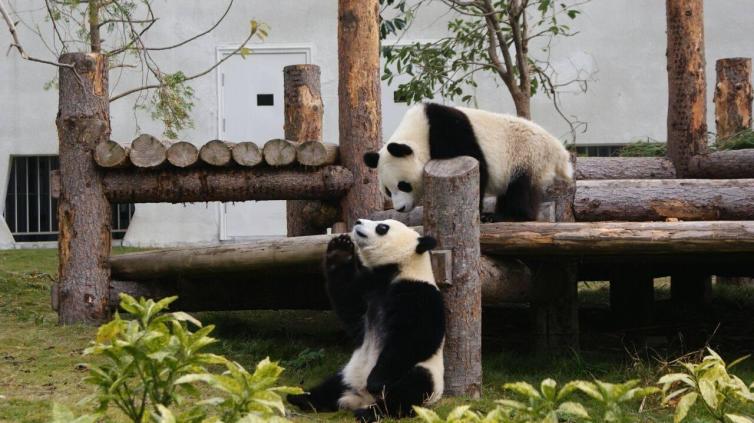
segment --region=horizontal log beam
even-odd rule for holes
[[[707,179],[641,180],[602,180],[578,181],[574,204],[574,209],[577,221],[606,221],[610,220],[633,221],[660,221],[672,218],[689,221],[710,220],[748,220],[754,218],[754,179],[713,180]]]
[[[671,179],[676,178],[675,168],[669,159],[662,157],[580,157],[576,159],[575,178],[579,180],[624,179]]]
[[[549,223],[537,222],[515,223],[494,223],[482,225],[480,241],[482,251],[486,254],[521,257],[584,256],[609,256],[632,255],[636,256],[659,255],[665,256],[682,255],[706,255],[713,251],[718,254],[729,253],[754,253],[754,221],[734,221],[726,222],[716,221],[712,222],[607,222]]]
[[[754,178],[754,149],[745,149],[743,150],[737,150],[721,151],[695,156],[690,159],[689,168],[688,170],[691,177],[702,178],[729,179],[727,178]]]
[[[598,180],[578,181],[574,203],[575,220],[584,222],[603,221],[661,221],[671,218],[690,221],[713,220],[746,220],[754,218],[754,179],[711,180],[707,179],[681,179],[659,180],[637,179],[639,180]],[[378,211],[370,215],[370,219],[377,220],[392,219],[398,220],[410,226],[422,225],[423,207],[418,207],[407,213],[400,213],[393,210]],[[494,210],[495,198],[486,198],[484,202],[485,213]],[[548,221],[544,213],[540,213],[538,221]],[[542,212],[547,211],[543,204]]]
[[[353,176],[349,170],[339,166],[327,166],[311,171],[296,169],[225,168],[213,169],[175,169],[135,171],[131,169],[103,171],[103,181],[107,198],[114,203],[147,203],[158,202],[181,203],[189,202],[266,200],[313,199],[333,199],[342,197],[353,184]]]

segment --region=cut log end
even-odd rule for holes
[[[264,159],[267,164],[271,166],[285,166],[293,164],[296,160],[296,143],[281,139],[273,139],[264,144],[263,151]]]
[[[109,168],[116,168],[125,167],[130,164],[129,155],[129,147],[121,145],[114,141],[110,140],[96,145],[94,152],[94,160],[100,167]]]
[[[202,161],[203,162],[213,166],[226,166],[231,163],[232,155],[231,150],[232,144],[219,140],[213,140],[200,147],[199,156]]]
[[[245,141],[247,142],[241,142],[234,145],[231,152],[233,160],[239,165],[249,167],[253,167],[258,165],[264,161],[262,152],[254,142]]]
[[[337,145],[328,143],[322,143],[318,141],[306,141],[297,146],[297,161],[301,164],[307,166],[322,166],[336,163],[338,158],[338,149]]]
[[[177,167],[182,168],[193,166],[198,162],[199,156],[199,151],[197,147],[189,142],[179,141],[169,147],[167,151],[167,158],[168,162]]]
[[[161,166],[166,160],[168,142],[164,142],[153,136],[148,134],[142,134],[132,141],[130,155],[130,159],[134,166],[142,168],[152,168]]]

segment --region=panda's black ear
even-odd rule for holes
[[[364,154],[363,159],[368,168],[377,168],[379,160],[379,153],[375,152],[368,152]]]
[[[410,155],[413,153],[411,147],[405,144],[395,143],[390,143],[387,145],[387,149],[390,154],[396,157],[402,157]]]
[[[430,236],[423,236],[418,238],[418,243],[416,249],[416,253],[422,254],[433,249],[438,245],[436,239]]]

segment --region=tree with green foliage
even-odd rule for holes
[[[11,35],[11,49],[15,49],[22,59],[62,67],[71,66],[57,62],[55,58],[47,59],[34,56],[25,49],[18,30],[20,25],[32,30],[55,57],[68,52],[85,51],[104,54],[107,58],[111,71],[118,70],[120,77],[127,73],[135,74],[142,84],[118,93],[111,93],[110,102],[136,95],[135,108],[149,110],[152,118],[163,123],[165,135],[170,138],[176,138],[178,132],[192,126],[190,114],[193,104],[194,92],[188,82],[203,77],[211,72],[227,59],[237,54],[245,57],[251,51],[245,46],[254,38],[264,39],[268,32],[267,26],[254,20],[250,22],[249,34],[236,50],[216,63],[199,72],[188,75],[179,69],[166,70],[160,62],[154,57],[154,53],[180,49],[211,32],[221,24],[230,13],[234,0],[230,0],[220,17],[207,29],[178,42],[162,46],[149,45],[145,37],[158,21],[153,6],[154,0],[42,0],[45,8],[44,23],[27,22],[4,0],[0,0],[0,13]],[[54,80],[45,85],[51,89],[57,85]],[[48,31],[41,30],[44,25],[49,26]]]
[[[477,87],[476,74],[490,74],[505,85],[519,116],[531,119],[531,97],[540,90],[553,99],[555,107],[562,116],[566,117],[560,110],[557,96],[560,89],[571,84],[578,84],[581,90],[586,91],[586,79],[579,77],[570,81],[559,81],[549,59],[551,40],[555,37],[568,37],[576,34],[566,22],[575,19],[580,13],[579,7],[588,1],[516,0],[439,0],[455,16],[447,23],[448,35],[432,42],[415,42],[408,45],[383,47],[383,54],[386,60],[383,79],[392,82],[397,75],[408,75],[411,80],[398,86],[397,95],[409,102],[415,102],[432,97],[437,94],[449,99],[460,98],[463,103],[470,103],[474,97],[469,92]],[[426,0],[381,0],[382,10],[381,34],[384,38],[391,34],[400,35],[410,26],[422,7],[438,1]]]

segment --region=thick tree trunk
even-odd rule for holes
[[[233,147],[233,144],[219,140],[212,140],[201,147],[199,151],[199,156],[202,162],[212,166],[221,167],[229,165],[232,160],[232,155],[231,151]]]
[[[751,81],[752,71],[752,63],[751,58],[729,58],[725,59],[719,59],[716,63],[717,82],[714,96],[716,129],[718,139],[729,137],[745,129],[751,128],[752,120],[752,85]]]
[[[233,146],[232,153],[233,160],[239,165],[247,167],[253,167],[258,165],[264,161],[263,155],[256,143],[248,141],[244,142],[239,142]]]
[[[353,175],[345,168],[338,166],[328,166],[312,171],[289,169],[271,169],[267,168],[239,169],[230,168],[208,169],[201,168],[191,169],[171,169],[134,172],[133,170],[114,170],[103,173],[104,188],[107,196],[113,203],[140,203],[163,202],[176,203],[218,201],[228,202],[233,201],[307,199],[317,200],[330,199],[335,200],[345,195],[353,184]]]
[[[74,65],[75,71],[61,66],[59,76],[59,107],[56,121],[59,137],[61,187],[58,208],[59,230],[59,286],[58,293],[59,321],[63,324],[84,323],[99,324],[109,319],[108,298],[110,271],[107,261],[111,245],[111,210],[92,156],[97,144],[107,142],[110,136],[107,63],[105,56],[100,54],[71,53],[60,56],[60,62]]]
[[[97,144],[94,151],[94,159],[98,166],[106,168],[121,168],[130,166],[129,151],[129,147],[121,145],[109,139],[108,141]]]
[[[341,203],[346,225],[350,228],[356,220],[380,209],[382,205],[376,171],[370,169],[363,163],[363,156],[366,152],[379,150],[382,140],[381,129],[380,65],[379,0],[338,0],[338,41],[339,75],[338,93],[339,99],[339,133],[342,164],[353,172],[355,184]]]
[[[578,181],[575,203],[576,221],[608,221],[612,220],[631,221],[660,221],[672,218],[683,220],[746,220],[754,218],[754,179],[726,180],[678,179],[674,180],[624,180]]]
[[[689,168],[689,173],[690,177],[715,179],[720,178],[754,178],[754,149],[720,151],[698,155],[692,157]]]
[[[666,256],[717,253],[754,253],[754,221],[716,222],[630,222],[552,223],[531,222],[523,223],[494,223],[481,225],[481,247],[484,254],[495,255],[553,258],[558,256],[660,255]]]
[[[443,289],[446,309],[446,333],[444,350],[445,364],[445,392],[451,396],[464,396],[479,397],[481,393],[482,374],[481,361],[481,315],[482,293],[480,278],[479,209],[479,167],[477,161],[469,157],[460,157],[455,159],[431,161],[424,169],[425,206],[424,211],[425,234],[437,238],[437,250],[450,250],[452,254],[452,286]]]
[[[323,117],[323,105],[320,87],[320,68],[315,65],[293,65],[284,67],[284,90],[285,138],[301,143],[309,142],[321,146]],[[325,232],[320,227],[312,223],[313,216],[306,213],[315,206],[322,203],[299,200],[289,200],[286,205],[287,236],[313,235]],[[298,144],[296,153],[297,159],[300,164],[307,154],[301,154],[301,144]],[[337,220],[336,216],[333,221]]]
[[[665,158],[653,157],[579,157],[576,163],[575,170],[575,178],[579,180],[624,179],[672,179],[676,177],[675,169],[671,161]]]
[[[679,177],[688,177],[688,163],[692,156],[705,152],[707,143],[705,62],[703,12],[703,0],[666,0],[667,28],[667,59],[669,98],[667,125],[667,138],[668,156],[673,162]]]
[[[185,168],[193,166],[199,161],[199,149],[194,144],[183,141],[178,141],[169,147],[166,153],[167,159],[170,164],[179,168]]]

